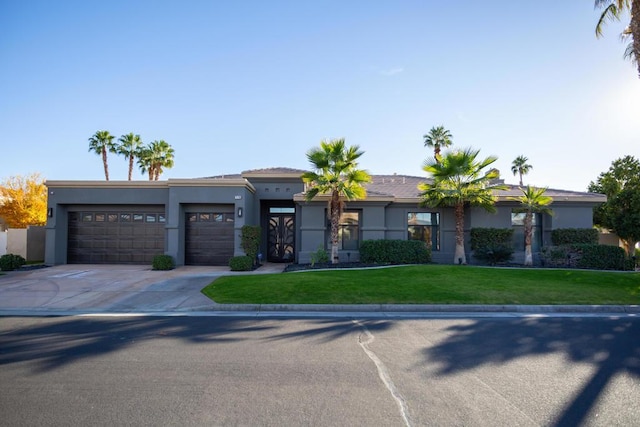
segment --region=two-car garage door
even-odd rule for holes
[[[81,210],[69,212],[67,263],[106,264],[151,264],[154,256],[164,253],[166,217],[163,206],[133,206],[122,207],[108,206],[99,208],[91,206]],[[185,265],[227,265],[234,252],[234,223],[233,206],[228,209],[202,210],[198,212],[190,212],[185,214]]]

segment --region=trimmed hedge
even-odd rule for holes
[[[365,263],[394,264],[421,264],[431,262],[431,250],[424,242],[416,240],[363,240],[359,248],[360,254],[360,262]]]
[[[152,270],[170,270],[175,268],[175,263],[173,259],[170,255],[155,255],[152,261]]]
[[[598,230],[594,228],[587,229],[581,228],[565,228],[563,229],[553,229],[551,235],[552,244],[557,246],[561,245],[580,244],[589,244],[598,245]]]
[[[482,261],[493,265],[511,260],[514,250],[512,245],[513,235],[513,229],[503,228],[472,228],[470,231],[471,240],[470,241],[474,257]]]
[[[629,262],[625,255],[625,251],[621,248],[616,246],[595,244],[570,244],[572,245],[553,246],[544,248],[542,252],[542,258],[544,266],[607,270],[624,270],[629,269]]]
[[[0,271],[9,271],[16,270],[23,266],[26,262],[25,258],[20,255],[14,254],[7,254],[0,256]]]
[[[253,258],[245,255],[246,256],[238,256],[232,257],[229,261],[229,266],[232,271],[248,271],[252,270],[253,266]]]

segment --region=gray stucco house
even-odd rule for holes
[[[78,263],[97,264],[150,264],[156,254],[170,254],[178,265],[226,265],[232,256],[243,254],[240,244],[240,230],[243,225],[261,225],[263,232],[261,252],[265,261],[309,263],[312,253],[321,247],[328,248],[329,229],[326,212],[327,200],[320,197],[312,202],[305,202],[301,170],[286,168],[271,168],[246,171],[240,174],[193,179],[170,179],[166,181],[48,181],[48,219],[46,227],[45,263],[49,265]],[[372,175],[373,181],[367,185],[367,199],[347,203],[340,227],[340,257],[342,261],[358,261],[360,241],[372,239],[421,239],[432,247],[433,261],[443,263],[453,262],[455,226],[453,208],[436,209],[420,207],[417,185],[427,178],[401,175]],[[592,228],[592,207],[606,200],[601,194],[548,189],[547,194],[553,197],[553,216],[537,215],[535,219],[534,251],[550,242],[551,230],[559,228]],[[479,208],[468,208],[465,214],[465,231],[478,227],[514,228],[514,244],[516,261],[524,255],[522,214],[513,213],[518,204],[509,198],[522,194],[516,185],[498,193],[497,214],[491,214]]]

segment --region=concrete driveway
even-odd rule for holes
[[[282,271],[284,265],[267,264],[252,273],[238,273],[230,272],[228,267],[208,267],[184,266],[168,271],[154,271],[148,266],[110,265],[79,265],[75,264],[49,267],[35,270],[10,272],[0,277],[0,311],[39,311],[55,313],[100,312],[182,312],[214,309],[214,303],[199,292],[202,288],[221,275],[230,274],[247,274],[266,273]]]

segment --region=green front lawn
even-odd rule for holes
[[[203,293],[217,303],[260,304],[519,304],[530,305],[553,304],[640,304],[640,273],[630,272],[609,272],[578,270],[499,268],[448,265],[425,265],[359,270],[348,269],[291,273],[224,276],[219,278],[203,289]]]

